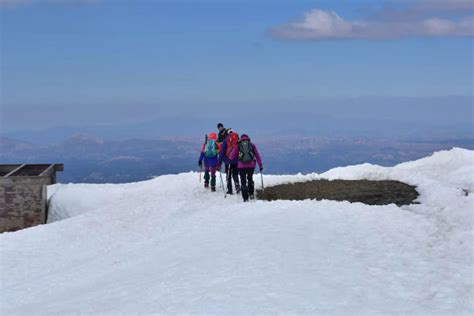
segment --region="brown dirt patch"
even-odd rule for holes
[[[394,203],[398,206],[412,204],[416,200],[419,195],[415,187],[398,181],[387,180],[383,181],[357,180],[313,180],[313,181],[285,184],[270,187],[257,191],[257,198],[261,200],[273,201],[274,200],[299,200],[312,199],[321,200],[325,199],[330,200],[356,202],[360,202],[371,205],[386,205]]]

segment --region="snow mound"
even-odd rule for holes
[[[275,176],[264,176],[265,184],[272,185],[318,179],[345,179],[396,180],[417,186],[420,204],[398,207],[394,205],[370,206],[359,203],[324,201],[284,201],[241,203],[240,197],[207,192],[200,186],[196,172],[163,176],[147,181],[120,185],[58,184],[49,188],[51,206],[49,224],[0,236],[0,265],[1,315],[132,314],[160,313],[237,314],[309,313],[314,314],[427,314],[466,315],[474,313],[473,266],[474,152],[456,148],[426,158],[388,168],[366,164],[334,169],[322,174]]]

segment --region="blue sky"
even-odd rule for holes
[[[439,1],[322,1],[148,1],[1,0],[1,97],[3,130],[46,127],[53,123],[34,123],[40,118],[52,118],[56,124],[111,123],[130,120],[138,121],[153,117],[196,112],[196,107],[210,104],[219,108],[226,107],[235,109],[240,103],[271,108],[271,103],[289,109],[302,99],[306,105],[326,97],[339,98],[367,96],[398,97],[472,96],[473,82],[473,47],[472,34],[466,34],[456,25],[447,27],[445,33],[433,34],[431,29],[417,30],[426,17],[456,21],[464,17],[472,18],[472,7],[462,6],[465,0],[453,0],[459,7],[435,7]],[[388,14],[400,12],[416,15],[409,31],[401,30],[400,24],[386,24]],[[310,13],[332,13],[329,18],[337,20],[330,31],[318,29],[320,15]],[[358,24],[368,25],[357,34],[347,33],[344,28],[349,23]],[[316,23],[313,29],[301,30],[299,22]],[[425,11],[410,9],[416,4]],[[301,41],[301,32],[310,36]],[[393,30],[397,38],[389,37]],[[374,29],[383,30],[375,35]]]

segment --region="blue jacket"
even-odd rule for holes
[[[202,162],[204,159],[204,165],[208,167],[213,167],[218,165],[218,156],[212,157],[206,157],[204,152],[201,152],[199,159],[199,162]]]

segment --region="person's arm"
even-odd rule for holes
[[[224,141],[224,135],[223,131],[225,130],[223,130],[219,132],[218,135],[216,142],[219,142],[220,143]]]
[[[220,149],[218,163],[219,165],[222,164],[223,159],[225,155],[227,148],[227,143],[225,140],[222,144]]]
[[[257,148],[254,144],[252,144],[255,155],[258,165],[259,165],[261,171],[263,168],[263,163],[261,157]]]
[[[204,158],[204,144],[203,147],[200,153],[199,159],[198,161],[198,165],[200,166],[202,165],[202,161]]]

